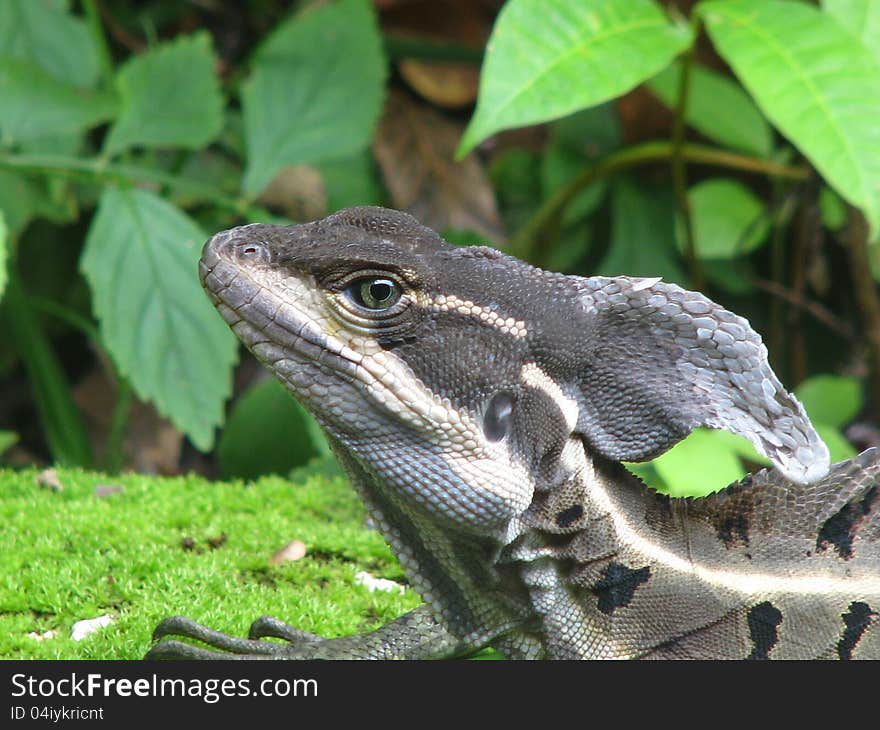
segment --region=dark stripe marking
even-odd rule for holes
[[[580,505],[574,505],[559,512],[555,517],[556,524],[561,528],[566,528],[575,523],[583,514],[583,507]]]
[[[639,585],[648,581],[651,575],[650,567],[646,566],[638,569],[632,569],[620,563],[613,562],[603,570],[601,579],[593,585],[591,589],[598,599],[598,609],[607,615],[612,614],[615,609],[626,607],[631,601]]]
[[[818,534],[816,546],[816,550],[826,550],[831,544],[839,555],[844,561],[853,557],[853,542],[862,519],[870,512],[874,502],[880,492],[876,485],[870,488],[859,502],[849,502],[834,515],[824,522]]]
[[[745,546],[749,546],[749,523],[747,514],[741,511],[730,515],[725,516],[718,524],[716,530],[718,536],[727,548],[739,543]]]
[[[753,649],[747,658],[751,660],[768,660],[770,652],[778,642],[778,628],[783,618],[781,611],[767,601],[752,607],[747,614],[747,620],[751,639],[753,643]]]
[[[852,602],[847,613],[842,614],[845,628],[837,646],[838,655],[841,660],[851,660],[853,651],[871,623],[872,617],[877,615],[866,602]]]

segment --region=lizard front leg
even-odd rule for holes
[[[452,658],[469,655],[482,648],[487,642],[470,642],[452,634],[446,626],[438,620],[425,604],[374,631],[335,638],[326,638],[296,629],[272,617],[261,617],[251,625],[248,639],[227,635],[201,625],[189,619],[177,616],[166,619],[159,624],[152,637],[157,641],[168,636],[178,636],[199,641],[213,648],[208,649],[174,639],[159,641],[146,655],[146,659],[422,659]],[[260,640],[267,637],[284,639],[287,644]]]

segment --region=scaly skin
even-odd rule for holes
[[[829,469],[828,453],[798,401],[786,392],[768,365],[766,349],[747,322],[702,296],[653,279],[562,276],[537,269],[491,249],[453,247],[403,213],[360,207],[302,226],[249,225],[220,233],[205,245],[200,267],[203,285],[220,313],[244,343],[317,418],[357,492],[426,604],[374,632],[327,640],[271,620],[259,619],[247,640],[226,636],[179,617],[161,623],[155,637],[180,636],[209,644],[211,650],[165,638],[150,651],[150,658],[431,658],[465,656],[489,645],[513,658],[880,658],[880,488],[880,457],[872,450]],[[701,500],[670,499],[649,490],[619,464],[660,454],[702,424],[747,437],[776,466]],[[288,640],[286,644],[259,641],[267,635]]]

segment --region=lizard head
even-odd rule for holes
[[[792,479],[809,482],[827,472],[828,454],[798,402],[784,391],[767,364],[766,350],[747,322],[696,293],[650,279],[563,276],[538,269],[488,247],[454,247],[406,214],[379,208],[353,208],[312,223],[290,226],[253,224],[218,233],[205,246],[200,264],[201,279],[216,308],[243,342],[316,417],[333,441],[402,495],[433,514],[476,529],[499,528],[529,505],[534,490],[550,488],[560,476],[566,445],[575,440],[611,459],[638,461],[661,453],[701,424],[744,434]]]

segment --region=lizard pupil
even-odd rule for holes
[[[370,310],[382,310],[390,308],[400,299],[400,289],[394,281],[386,278],[377,277],[365,279],[355,282],[348,291],[357,304]]]

